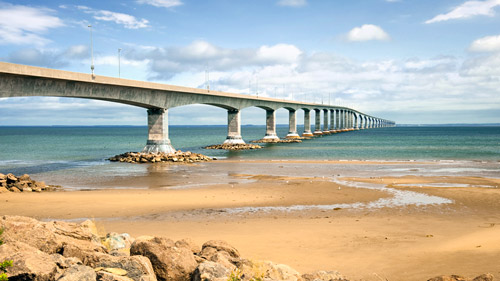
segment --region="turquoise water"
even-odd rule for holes
[[[217,157],[249,159],[294,159],[365,160],[477,160],[500,161],[500,127],[404,127],[382,128],[347,132],[306,140],[301,143],[279,144],[271,144],[260,150],[229,152],[221,150],[204,150],[204,146],[221,143],[225,140],[226,126],[170,126],[170,137],[174,148],[186,151],[191,151]],[[83,167],[89,167],[111,165],[105,159],[111,156],[129,151],[139,151],[144,147],[147,137],[147,127],[0,127],[0,173],[12,172],[18,174],[24,173],[33,174]],[[242,126],[242,137],[248,142],[262,137],[265,132],[265,126]],[[284,137],[288,130],[287,126],[278,126],[277,130],[279,137]]]

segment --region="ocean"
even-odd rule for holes
[[[391,161],[443,161],[476,163],[487,162],[490,173],[500,175],[500,169],[496,170],[500,162],[500,127],[398,127],[361,130],[329,135],[306,140],[301,143],[265,144],[265,149],[243,151],[205,150],[205,146],[222,143],[226,136],[226,126],[170,126],[170,137],[172,144],[176,149],[195,152],[219,158],[250,160],[368,160]],[[75,181],[75,177],[94,177],[96,181],[104,175],[145,174],[145,166],[110,162],[105,159],[115,155],[130,151],[139,151],[144,147],[147,137],[147,127],[0,127],[0,173],[29,174],[37,178],[53,180],[57,184],[67,184]],[[265,133],[265,126],[242,126],[242,136],[246,142],[262,138]],[[288,126],[277,126],[278,137],[286,137]],[[297,131],[302,132],[300,125]]]

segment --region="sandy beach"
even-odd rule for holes
[[[403,172],[396,175],[378,171],[380,167],[402,164],[386,162],[340,161],[323,162],[291,161],[275,163],[271,161],[235,162],[221,161],[220,167],[203,166],[204,171],[187,173],[181,182],[166,182],[164,175],[122,176],[102,182],[102,189],[93,188],[42,193],[0,194],[0,213],[6,215],[23,215],[45,220],[60,219],[80,221],[86,218],[94,218],[102,233],[113,231],[129,233],[133,236],[146,235],[162,235],[173,239],[190,238],[199,244],[211,239],[224,239],[240,250],[243,256],[258,260],[262,259],[287,264],[302,273],[318,270],[337,270],[353,280],[426,280],[437,275],[456,274],[472,277],[488,272],[500,277],[500,189],[500,177],[416,175]],[[360,170],[359,176],[335,174],[340,165],[348,165],[354,170]],[[309,177],[294,171],[311,169],[312,164],[321,165],[317,173]],[[419,169],[420,165],[435,165],[431,163],[404,163],[406,170]],[[397,196],[414,197],[419,203],[402,204]],[[217,171],[228,166],[234,167],[223,177],[219,177]],[[187,183],[203,181],[208,184],[198,186]],[[377,170],[378,177],[364,171]],[[208,177],[210,172],[221,180]],[[156,173],[164,168],[150,168]],[[430,204],[434,200],[442,204]]]

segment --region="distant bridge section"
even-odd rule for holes
[[[241,134],[241,127],[240,110],[249,107],[258,107],[266,110],[266,132],[264,139],[278,139],[276,132],[275,111],[283,107],[289,111],[289,132],[286,138],[300,138],[297,129],[296,114],[298,110],[304,110],[304,129],[302,136],[320,135],[355,130],[394,126],[395,122],[372,116],[347,107],[289,101],[270,98],[230,93],[194,88],[101,76],[22,65],[0,62],[0,98],[31,96],[49,96],[94,99],[121,103],[141,107],[147,109],[148,119],[148,140],[143,152],[171,152],[175,151],[170,142],[168,132],[168,109],[175,107],[193,104],[206,104],[226,109],[228,118],[228,131],[225,143],[233,144],[244,143]],[[315,111],[315,132],[311,131],[310,112]],[[321,126],[321,113],[323,113],[323,126]]]

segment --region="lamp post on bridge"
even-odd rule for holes
[[[121,70],[120,68],[121,64],[120,60],[121,62],[121,50],[123,49],[119,48],[118,49],[118,69],[119,79],[121,76]]]
[[[93,44],[92,29],[92,25],[88,25],[88,26],[90,30],[90,39],[91,55],[91,73],[93,77],[94,75],[94,66],[93,49]]]

